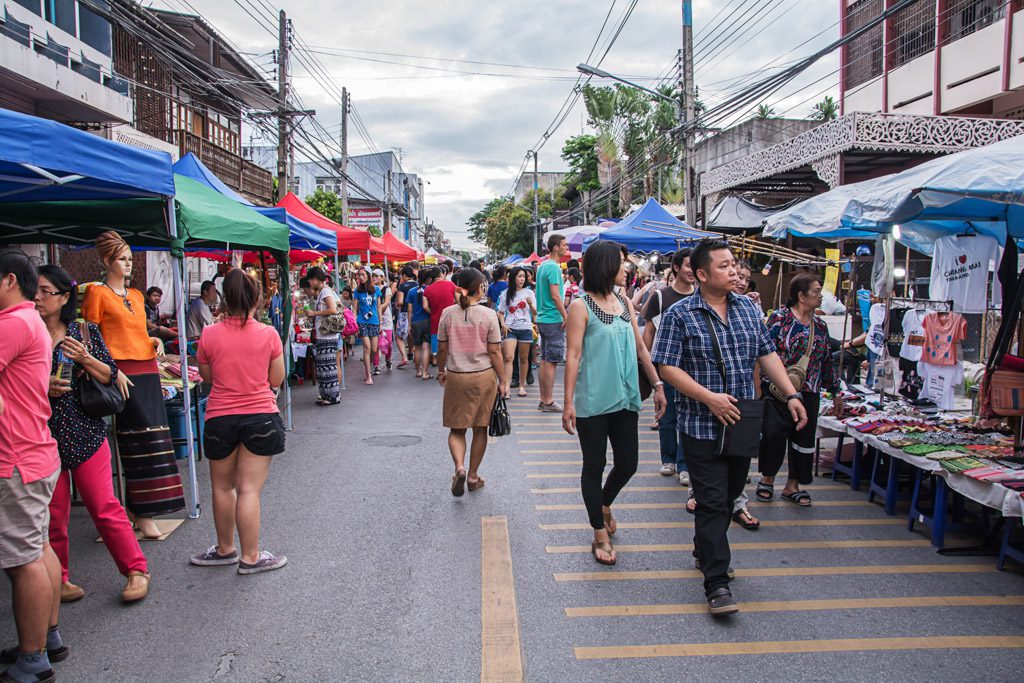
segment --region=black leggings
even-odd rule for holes
[[[591,526],[595,529],[604,529],[602,506],[610,506],[618,494],[638,469],[638,412],[622,410],[617,412],[576,419],[576,426],[583,457],[581,480],[582,493]],[[613,454],[613,466],[602,489],[602,479],[606,461],[607,443],[611,442]]]

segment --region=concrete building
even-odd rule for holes
[[[424,180],[416,174],[404,172],[397,154],[389,152],[350,156],[348,160],[348,173],[350,180],[348,187],[350,213],[348,222],[351,227],[387,229],[403,240],[418,247],[423,247],[425,237]],[[340,160],[334,160],[333,165],[326,162],[296,162],[292,171],[292,186],[288,189],[304,199],[318,189],[341,195],[342,178],[333,168],[340,166]],[[268,169],[276,169],[277,147],[263,145],[245,147],[244,155],[254,163]]]
[[[540,171],[537,175],[537,186],[540,191],[554,198],[557,189],[565,180],[567,176],[567,172],[560,172]],[[518,178],[516,184],[513,197],[515,202],[519,203],[534,189],[534,173],[531,171],[525,171]]]

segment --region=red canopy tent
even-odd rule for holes
[[[415,260],[419,257],[419,252],[406,244],[392,233],[387,231],[381,240],[386,250],[386,254],[389,260],[400,262]]]
[[[370,241],[374,239],[368,232],[346,227],[327,218],[310,207],[293,193],[289,192],[278,202],[277,206],[285,208],[288,212],[297,218],[338,234],[338,253],[344,255],[364,255],[369,251],[383,249],[382,243],[374,244]]]

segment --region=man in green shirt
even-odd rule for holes
[[[554,401],[553,390],[557,364],[565,359],[565,321],[567,317],[564,302],[563,278],[560,264],[562,259],[568,252],[568,245],[565,237],[556,233],[551,235],[548,240],[549,258],[538,267],[536,276],[537,326],[542,346],[539,376],[540,394],[539,410],[546,412],[562,412],[562,406]]]

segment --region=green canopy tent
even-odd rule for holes
[[[107,230],[116,230],[131,246],[169,248],[173,258],[179,329],[184,333],[184,247],[190,246],[268,250],[281,266],[281,291],[288,292],[288,264],[289,244],[287,226],[264,216],[187,177],[174,174],[175,197],[19,202],[4,202],[0,219],[0,243],[38,243],[91,245],[99,234]],[[198,485],[191,455],[192,433],[190,420],[186,420],[186,436],[189,443],[189,476],[194,505],[188,516],[199,517]],[[285,317],[290,316],[290,297],[285,302]]]

